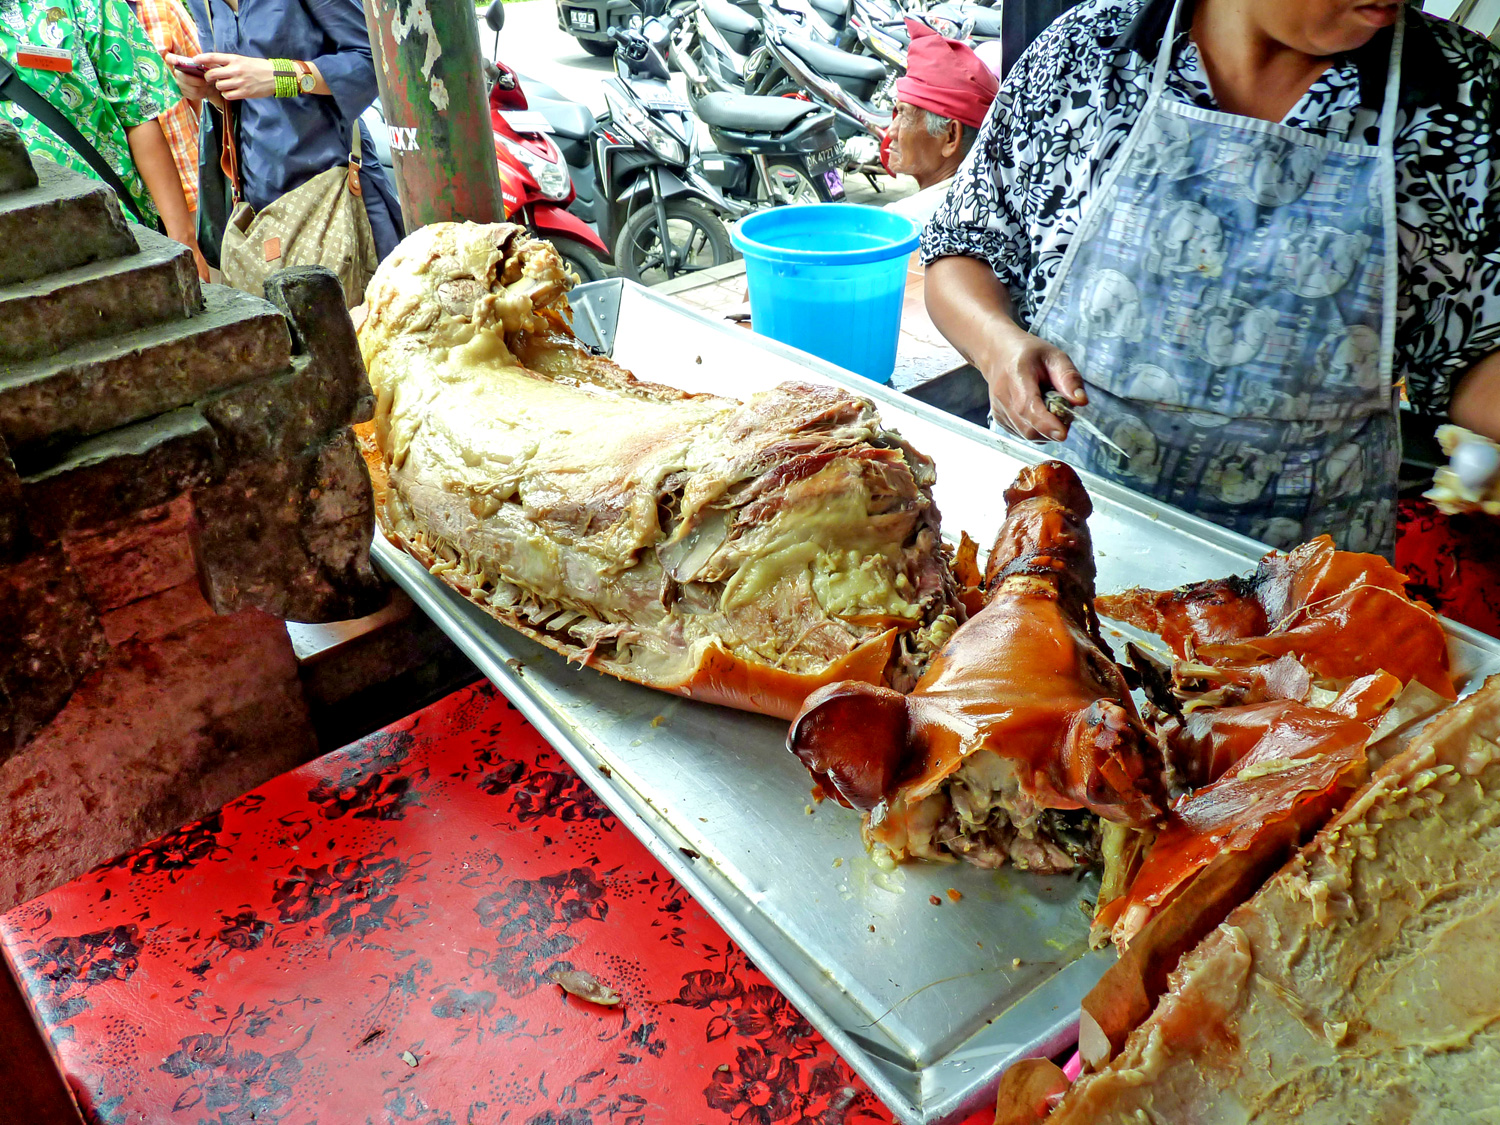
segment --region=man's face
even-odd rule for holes
[[[930,175],[940,167],[944,160],[944,136],[933,137],[926,128],[926,110],[898,100],[888,134],[892,139],[886,156],[891,173],[909,175],[920,179]]]

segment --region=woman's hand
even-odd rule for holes
[[[205,80],[224,100],[239,100],[274,96],[275,88],[274,68],[270,60],[223,53],[205,53],[195,57],[192,62],[206,68]]]
[[[1047,409],[1044,399],[1046,391],[1056,389],[1075,405],[1084,405],[1087,401],[1082,379],[1070,358],[1060,349],[1010,323],[994,329],[988,347],[978,349],[977,365],[988,386],[991,410],[996,420],[1026,440],[1065,440],[1069,426]]]
[[[924,286],[926,307],[935,325],[963,356],[979,369],[988,386],[990,403],[995,419],[1026,440],[1062,440],[1067,435],[1067,425],[1047,410],[1043,397],[1046,391],[1054,388],[1077,406],[1088,402],[1080,375],[1065,352],[1026,332],[1013,319],[1009,294],[987,262],[963,256],[939,257],[926,267]]]

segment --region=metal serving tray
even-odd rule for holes
[[[896,1114],[909,1125],[952,1122],[992,1100],[1000,1071],[1019,1058],[1056,1054],[1075,1037],[1079,1001],[1111,961],[1111,954],[1088,952],[1084,902],[1097,894],[1097,880],[986,872],[963,865],[907,865],[888,875],[865,857],[856,814],[828,802],[812,810],[807,772],[784,749],[785,723],[672,697],[574,666],[490,618],[377,535],[377,561],[535,725],[631,830],[734,938]],[[704,317],[632,283],[606,280],[573,291],[577,333],[650,381],[741,397],[788,379],[837,383],[875,400],[885,420],[938,462],[936,494],[949,535],[965,529],[987,549],[1003,515],[1002,491],[1020,468],[1043,454],[765,338]],[[1091,522],[1102,592],[1137,584],[1158,588],[1249,570],[1265,549],[1252,541],[1100,479],[1086,478],[1096,508]],[[1500,668],[1500,644],[1471,630],[1451,626],[1456,666],[1467,687]]]

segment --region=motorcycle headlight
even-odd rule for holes
[[[520,144],[514,143],[503,137],[498,137],[508,150],[520,160],[535,180],[542,193],[551,200],[560,201],[567,197],[571,189],[570,177],[562,164],[549,161]]]
[[[606,85],[605,96],[615,122],[665,162],[679,165],[687,163],[687,153],[684,145],[642,111],[632,100],[610,90]]]
[[[940,35],[946,38],[956,40],[961,38],[961,30],[959,24],[953,20],[940,16],[929,16],[927,23]]]

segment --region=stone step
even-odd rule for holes
[[[64,449],[77,441],[193,402],[213,391],[281,372],[291,365],[290,337],[284,317],[268,302],[220,285],[205,286],[203,311],[189,319],[144,328],[109,339],[84,343],[54,356],[0,366],[0,432],[22,474],[60,458]]]
[[[17,128],[8,120],[0,116],[0,195],[37,187],[38,180],[23,141]]]
[[[0,286],[39,278],[100,259],[123,257],[135,253],[138,247],[112,191],[98,181],[45,160],[35,160],[36,186],[0,195]]]
[[[214,478],[217,467],[217,439],[213,429],[196,409],[189,407],[158,415],[91,438],[69,449],[64,460],[22,480],[22,498],[34,538],[44,542],[62,533],[122,520],[134,512],[163,503]]]
[[[190,250],[180,244],[145,228],[131,227],[140,250],[129,256],[96,261],[39,279],[0,287],[0,362],[37,359],[87,341],[104,339],[154,325],[186,319],[202,308],[203,295]]]

